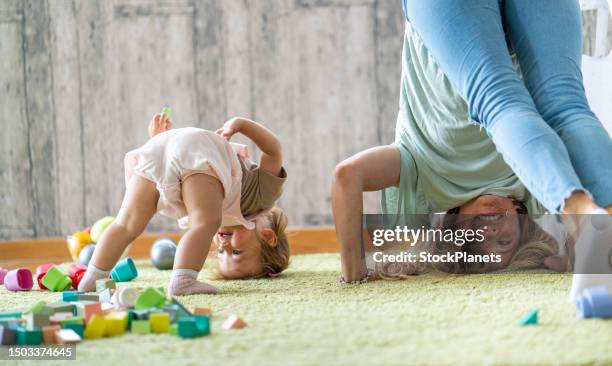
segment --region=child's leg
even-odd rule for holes
[[[182,194],[189,218],[189,229],[182,237],[179,243],[175,259],[172,277],[168,289],[169,295],[183,295],[201,293],[216,293],[217,289],[211,285],[197,281],[197,276],[208,254],[213,237],[221,224],[222,217],[223,188],[218,179],[206,174],[195,174],[188,177],[182,184]]]
[[[130,180],[119,212],[114,222],[107,228],[98,242],[87,271],[79,285],[79,291],[93,291],[95,287],[95,281],[102,278],[106,278],[128,244],[141,234],[156,211],[159,194],[154,183],[135,174]]]
[[[362,260],[363,240],[362,218],[363,210],[363,192],[379,190],[398,184],[400,175],[401,165],[400,152],[395,146],[382,146],[363,151],[341,162],[335,169],[332,186],[332,205],[337,237],[340,244],[340,249],[343,277],[348,282],[362,279],[366,274],[365,264]]]

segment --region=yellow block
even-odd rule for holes
[[[104,335],[105,331],[105,320],[102,316],[94,314],[89,320],[85,329],[84,334],[85,338],[90,339],[96,339],[100,338]]]
[[[162,312],[164,313],[152,313],[149,315],[149,319],[152,333],[167,333],[169,329],[170,325],[169,313]]]
[[[128,320],[128,316],[127,312],[114,312],[107,315],[104,319],[105,323],[104,336],[113,336],[120,335],[124,333],[127,327]]]

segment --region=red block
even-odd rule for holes
[[[47,272],[45,271],[46,272],[39,273],[37,276],[37,281],[38,285],[41,290],[47,290],[47,288],[42,284],[42,280],[44,276],[45,276]]]
[[[87,266],[75,263],[73,263],[69,266],[68,273],[71,278],[76,275],[76,273],[80,272],[81,271],[85,271],[87,268]]]

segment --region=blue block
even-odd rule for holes
[[[17,345],[41,345],[43,338],[41,329],[37,328],[30,330],[28,330],[22,327],[17,327]]]
[[[80,294],[85,294],[85,292],[79,291],[65,291],[63,292],[62,293],[62,298],[61,300],[65,302],[76,301],[80,300],[78,298]]]
[[[210,334],[210,320],[209,316],[205,315],[193,315],[193,319],[195,320],[198,333],[198,335],[206,335]]]
[[[609,292],[606,286],[596,286],[584,290],[582,296],[579,297],[576,302],[577,312],[578,317],[583,318],[612,318],[612,296]]]
[[[535,309],[532,309],[520,319],[518,323],[522,326],[531,325],[537,325],[538,323],[538,309],[534,308]]]

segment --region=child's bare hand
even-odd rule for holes
[[[172,124],[169,118],[166,117],[165,114],[157,113],[152,118],[148,127],[148,133],[150,138],[151,138],[158,134],[166,131],[172,129]]]
[[[241,130],[243,123],[243,119],[238,117],[234,117],[226,122],[222,127],[216,130],[216,134],[220,135],[229,141],[233,135],[237,133]]]

